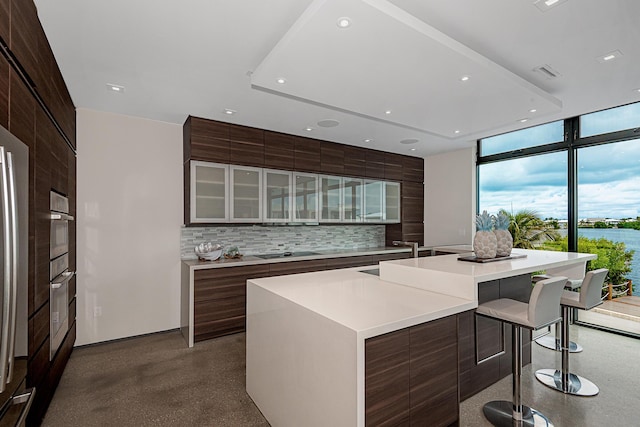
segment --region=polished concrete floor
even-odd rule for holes
[[[58,426],[269,426],[246,393],[244,383],[244,334],[237,334],[196,344],[191,350],[187,348],[179,332],[174,331],[75,349],[42,425],[51,427]],[[571,355],[572,370],[594,381],[600,388],[600,395],[588,398],[565,395],[547,388],[533,378],[534,369],[560,367],[560,354],[534,344],[533,363],[523,369],[523,402],[546,414],[556,426],[640,426],[640,340],[572,325],[572,338],[584,346],[585,352]],[[510,376],[461,404],[461,426],[489,426],[482,413],[482,405],[489,400],[511,400],[511,380]]]

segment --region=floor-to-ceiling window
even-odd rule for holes
[[[537,217],[539,226],[550,232],[532,234],[536,240],[531,245],[537,248],[598,253],[598,260],[589,264],[591,269],[605,267],[610,268],[609,283],[602,291],[603,305],[591,312],[578,314],[580,321],[629,333],[640,334],[640,211],[640,102],[484,139],[478,142],[478,212],[485,210],[493,214],[502,209],[513,214],[524,211]]]

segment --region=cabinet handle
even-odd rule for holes
[[[50,218],[52,220],[72,221],[74,220],[74,217],[70,215],[62,213],[51,213]]]
[[[59,288],[66,283],[74,276],[75,272],[65,272],[58,276],[58,277],[62,276],[62,280],[51,282],[51,288],[53,289],[57,289]]]

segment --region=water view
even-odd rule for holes
[[[634,286],[633,294],[640,297],[640,230],[611,228],[578,228],[578,235],[593,239],[602,238],[616,242],[625,242],[626,250],[636,250],[631,264],[632,271],[625,276],[631,280]]]

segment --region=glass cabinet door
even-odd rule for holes
[[[341,177],[325,176],[320,176],[320,222],[341,222],[342,179]]]
[[[237,166],[230,166],[230,173],[231,185],[230,198],[231,202],[230,209],[230,213],[231,221],[238,222],[260,222],[262,218],[262,169],[258,168]]]
[[[365,180],[364,185],[364,222],[382,222],[384,215],[384,197],[383,193],[384,189],[384,181],[373,181]]]
[[[385,216],[384,220],[388,223],[401,223],[401,212],[400,183],[396,182],[384,182],[385,206]]]
[[[229,218],[227,199],[228,193],[228,165],[196,161],[191,161],[190,165],[191,185],[191,203],[190,210],[191,222],[204,223],[227,222]]]
[[[264,221],[269,222],[287,222],[291,221],[291,198],[292,176],[291,172],[263,169],[263,183],[264,189],[263,193],[264,203]]]
[[[293,173],[294,195],[294,221],[299,222],[319,222],[318,207],[318,176],[313,174]]]
[[[362,222],[362,194],[363,180],[355,178],[343,178],[343,204],[342,208],[343,214],[343,222]]]

